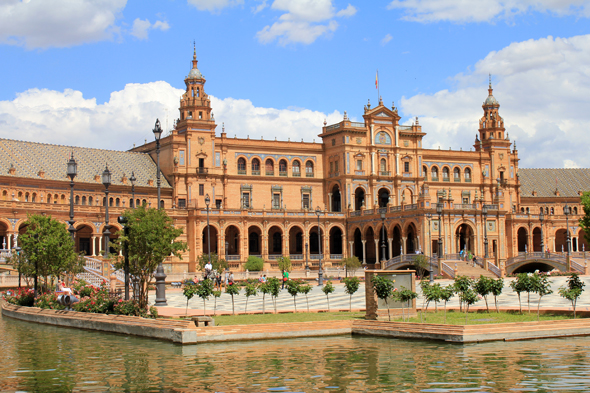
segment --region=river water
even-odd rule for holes
[[[208,344],[184,347],[155,340],[34,324],[0,317],[0,391],[137,391],[182,392],[206,391],[217,392],[512,392],[547,392],[590,391],[590,338],[580,338],[460,345],[426,341],[411,341],[353,336]]]

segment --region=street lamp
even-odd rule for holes
[[[385,262],[386,258],[385,252],[386,247],[385,242],[385,235],[386,237],[385,230],[385,213],[382,209],[381,213],[382,227],[382,240],[381,244],[382,254],[382,262]],[[384,266],[380,267],[383,268],[383,267]]]
[[[125,291],[125,300],[129,300],[129,257],[128,252],[129,254],[128,239],[124,244],[124,269]],[[126,238],[128,238],[129,232],[128,221],[127,217],[123,216],[119,216],[118,219],[119,224],[123,225],[124,234]]]
[[[17,254],[18,262],[19,283],[19,289],[21,286],[21,258],[20,253],[22,250],[23,249],[18,246],[17,245],[14,249]]]
[[[432,251],[431,230],[431,222],[432,214],[430,213],[425,213],[425,218],[428,219],[429,239],[430,260],[430,269],[429,282],[433,284],[434,279],[433,276],[432,255]]]
[[[321,238],[320,217],[320,215],[323,213],[318,205],[315,212],[318,218],[318,237],[319,259],[319,265],[318,282],[318,286],[323,286],[323,282],[322,261],[322,255]]]
[[[436,210],[436,211],[438,215],[438,230],[439,234],[438,241],[438,257],[439,261],[442,260],[442,234],[441,219],[443,208],[443,204],[441,203],[437,203]]]
[[[306,242],[305,245],[305,259],[306,267],[306,271],[309,271],[308,258],[308,242]]]
[[[156,143],[157,165],[157,199],[158,197],[157,204],[159,210],[161,205],[160,198],[161,189],[160,170],[159,162],[160,144],[160,140],[162,132],[162,129],[160,125],[159,119],[157,119],[153,131]]]
[[[133,171],[132,174],[130,178],[129,179],[131,183],[132,187],[132,203],[130,207],[135,208],[136,208],[135,195],[135,181],[137,180],[135,176]]]
[[[566,247],[567,245],[566,261],[568,272],[570,269],[570,257],[571,241],[569,229],[569,216],[571,212],[570,207],[566,204],[563,209],[563,211],[566,217]]]
[[[541,213],[539,213],[539,220],[541,223],[541,253],[545,254],[545,244],[543,241],[543,220],[545,219],[545,215],[543,213],[543,208],[541,208]]]
[[[105,254],[108,259],[109,251],[109,238],[110,234],[109,227],[110,229],[109,222],[109,212],[108,214],[109,200],[108,195],[109,193],[108,188],[111,183],[111,173],[108,168],[108,163],[105,169],[102,174],[102,182],[105,187],[105,228],[104,232],[105,242]]]
[[[482,207],[482,213],[484,221],[483,223],[484,227],[484,258],[489,258],[488,249],[487,227],[487,219],[488,209],[487,205],[484,204]]]
[[[205,199],[206,208],[207,212],[207,231],[208,237],[207,235],[208,243],[208,260],[210,264],[211,262],[211,256],[210,237],[210,233],[209,216],[209,212],[210,198],[208,194],[206,194]]]
[[[75,221],[74,220],[74,196],[73,192],[74,188],[74,179],[77,174],[77,164],[73,156],[73,151],[67,164],[67,176],[71,179],[70,186],[71,190],[70,191],[70,218],[69,223],[70,225],[68,229],[71,235],[73,242],[74,238],[75,229],[73,225]],[[74,244],[74,250],[75,248],[75,242]]]

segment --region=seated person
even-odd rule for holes
[[[59,285],[59,290],[67,295],[72,295],[72,289],[66,286],[64,282],[60,282]]]

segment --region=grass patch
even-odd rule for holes
[[[337,312],[315,313],[307,313],[302,313],[261,314],[231,315],[218,316],[214,317],[215,324],[219,326],[253,324],[283,323],[298,322],[321,321],[337,321],[341,320],[364,319],[365,313],[363,312]]]
[[[525,313],[521,314],[517,313],[502,312],[498,313],[494,312],[469,312],[467,319],[467,325],[483,324],[524,322],[537,321],[537,313]],[[436,324],[444,324],[444,310],[437,312],[428,312],[424,313],[422,322]],[[460,325],[465,325],[465,313],[452,310],[447,312],[447,324]],[[564,315],[541,314],[539,319],[540,321],[555,320],[572,319],[572,316]],[[420,312],[416,317],[410,318],[410,322],[421,323]],[[401,321],[401,317],[395,320]]]

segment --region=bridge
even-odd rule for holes
[[[387,270],[398,270],[407,268],[414,269],[414,264],[413,264],[415,257],[420,254],[402,254],[388,260],[382,265],[382,269]],[[427,260],[427,266],[425,270],[430,271],[430,266],[432,266],[433,273],[438,276],[439,272],[439,265],[437,256],[436,255],[431,258],[427,256],[425,256]],[[452,274],[452,275],[443,267],[444,272],[454,277],[454,271],[449,266],[449,270]]]
[[[505,265],[507,274],[519,273],[523,271],[538,270],[544,271],[556,269],[560,271],[567,271],[567,257],[562,253],[534,252],[530,253],[524,253],[506,260]],[[571,270],[580,274],[585,274],[585,266],[570,257],[570,266]]]

